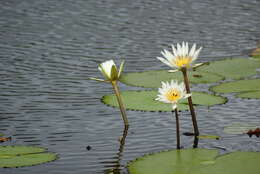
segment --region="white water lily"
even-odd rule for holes
[[[173,110],[177,108],[177,104],[180,99],[187,98],[191,96],[191,94],[187,94],[186,92],[184,83],[182,81],[179,85],[177,81],[172,80],[171,82],[162,82],[162,88],[159,88],[158,90],[159,94],[157,96],[156,100],[166,103],[170,103],[172,104],[172,108]]]
[[[118,72],[115,62],[113,60],[110,60],[106,61],[100,64],[98,68],[106,79],[106,80],[113,81],[118,80],[120,77],[123,70],[124,62],[124,61],[122,62],[120,66],[119,70]]]
[[[173,68],[181,68],[185,67],[187,68],[191,67],[192,62],[196,60],[202,48],[202,47],[196,50],[196,44],[193,44],[193,45],[189,52],[189,47],[188,42],[182,42],[182,44],[181,46],[178,42],[177,47],[176,49],[174,45],[172,45],[172,52],[169,51],[165,49],[165,50],[160,53],[164,56],[164,58],[160,57],[157,57],[160,61]]]

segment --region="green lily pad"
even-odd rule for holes
[[[181,150],[174,150],[146,155],[131,162],[128,165],[129,172],[132,174],[210,174],[246,174],[244,173],[253,174],[260,174],[260,167],[259,163],[260,159],[260,152],[234,152],[226,155],[218,156],[218,150],[200,149],[183,149]]]
[[[238,94],[236,96],[241,98],[254,99],[260,99],[260,91],[253,91],[249,92],[246,92]]]
[[[0,146],[0,167],[7,168],[20,167],[36,165],[52,161],[57,159],[57,155],[53,153],[48,152],[44,152],[47,150],[45,149],[40,147],[28,146]]]
[[[120,79],[121,82],[126,84],[128,85],[142,87],[152,88],[156,88],[161,87],[161,82],[164,81],[169,81],[173,79],[180,81],[183,81],[183,77],[182,72],[178,71],[179,72],[170,73],[166,70],[155,70],[153,71],[138,72],[132,73],[127,73],[122,75]],[[189,81],[196,84],[201,83],[210,83],[217,82],[224,79],[222,76],[211,73],[202,72],[198,71],[188,71]]]
[[[194,172],[191,173],[193,174],[243,174],[247,174],[245,173],[252,174],[259,174],[260,172],[260,167],[259,163],[260,159],[260,152],[234,152],[228,154],[217,157],[215,161],[216,161],[215,164],[211,165],[206,165],[196,166],[196,168],[194,168]]]
[[[220,136],[212,135],[201,135],[196,137],[200,138],[198,139],[212,139],[219,140],[220,138]]]
[[[4,134],[0,133],[0,137],[4,136]]]
[[[249,130],[253,130],[259,127],[260,127],[260,123],[256,124],[258,123],[250,123],[252,124],[246,123],[234,123],[224,128],[224,132],[228,134],[235,134],[233,135],[243,134],[247,133]]]
[[[254,57],[252,58],[260,59],[260,55],[256,55],[251,57]]]
[[[232,59],[226,59],[218,61],[211,62],[207,65],[202,66],[197,69],[200,71],[214,73],[224,76],[227,79],[239,79],[251,76],[256,74],[257,73],[256,69],[259,68],[260,68],[260,61],[258,60],[242,58],[234,58]]]
[[[171,104],[168,104],[158,101],[155,100],[158,94],[158,90],[152,90],[150,91],[125,91],[121,92],[123,102],[124,102],[126,109],[132,110],[147,111],[170,111],[173,109],[172,108]],[[213,106],[211,105],[221,104],[225,103],[227,100],[226,98],[205,93],[201,92],[194,92],[192,93],[193,103],[196,105]],[[112,95],[107,95],[102,97],[102,102],[110,106],[117,107],[118,107],[118,103],[115,94],[110,94]],[[187,99],[184,99],[179,102],[178,107],[179,110],[188,110],[188,103]]]
[[[212,91],[222,93],[242,92],[246,92],[259,90],[260,88],[260,79],[252,79],[248,80],[241,80],[232,82],[224,83],[221,84],[213,87],[211,89]]]

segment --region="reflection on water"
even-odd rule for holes
[[[126,59],[125,72],[167,68],[157,60],[161,50],[169,46],[183,41],[194,42],[203,47],[199,61],[204,62],[218,59],[220,57],[232,57],[241,55],[243,50],[254,48],[260,37],[259,8],[259,1],[237,0],[228,1],[224,0],[212,1],[208,0],[158,0],[154,1],[100,0],[68,0],[64,1],[52,0],[0,0],[0,131],[7,136],[12,136],[12,142],[3,142],[3,145],[35,145],[47,147],[49,151],[58,153],[60,158],[56,161],[38,166],[13,169],[0,169],[0,174],[43,174],[47,172],[51,174],[83,174],[96,174],[103,173],[117,167],[123,169],[127,162],[146,153],[175,148],[176,143],[174,122],[168,113],[126,111],[130,125],[124,150],[124,158],[120,158],[120,165],[116,162],[118,158],[118,138],[121,134],[123,123],[120,117],[119,109],[107,107],[99,101],[102,96],[112,92],[110,84],[102,84],[87,80],[87,77],[97,77],[101,75],[97,68],[98,64],[109,59],[113,59],[117,62]],[[223,127],[233,122],[248,122],[248,120],[259,120],[259,100],[250,100],[238,99],[231,94],[227,96],[229,100],[225,105],[220,105],[208,108],[204,107],[196,108],[198,123],[202,134],[223,135]],[[229,137],[225,135],[221,141],[208,141],[200,140],[199,147],[210,148],[216,146],[225,147],[227,152],[238,150],[256,151],[260,149],[260,138],[236,137]],[[192,127],[189,112],[181,112],[181,131],[192,132]],[[190,137],[182,137],[182,145],[186,148],[191,147],[192,141]],[[209,85],[193,85],[192,91],[199,90],[207,91]],[[120,90],[136,89],[120,84]],[[92,147],[89,151],[85,150],[88,145]]]
[[[128,132],[128,128],[130,127],[126,126],[124,128],[123,135],[120,137],[119,138],[120,146],[115,158],[114,158],[115,160],[110,162],[110,163],[115,165],[109,167],[113,167],[112,168],[105,171],[104,173],[107,174],[122,174],[122,172],[124,165],[121,164],[121,159],[122,161],[123,154],[125,143],[126,137]]]

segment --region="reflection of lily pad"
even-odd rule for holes
[[[183,81],[183,77],[181,72],[170,73],[166,70],[156,70],[154,71],[150,71],[131,73],[123,74],[120,80],[122,82],[129,85],[143,87],[153,88],[157,88],[161,86],[161,81],[169,81],[173,79],[175,79],[179,81]],[[193,83],[211,83],[223,80],[223,77],[219,75],[197,71],[189,71],[188,73],[190,82]]]
[[[209,65],[205,65],[198,68],[199,71],[209,72],[218,74],[223,76],[228,79],[240,79],[242,78],[251,76],[256,74],[257,73],[256,69],[259,68],[260,68],[260,61],[258,60],[249,59],[243,58],[236,58],[234,59],[226,59],[218,61],[210,62],[210,64]]]
[[[241,98],[256,99],[260,99],[260,91],[252,91],[250,92],[246,92],[238,94],[236,96]]]
[[[254,123],[248,124],[250,123],[234,123],[224,128],[224,132],[228,134],[244,134],[248,132],[250,130],[257,129],[255,128],[260,127],[260,124]]]
[[[170,104],[166,104],[155,100],[155,99],[158,94],[158,92],[154,90],[150,91],[124,91],[121,93],[123,101],[125,105],[126,109],[134,110],[147,111],[171,111],[172,109]],[[211,106],[217,104],[222,104],[226,102],[226,98],[205,93],[199,92],[193,92],[192,94],[193,102],[194,104],[207,106]],[[118,107],[118,105],[117,100],[115,95],[107,95],[102,98],[103,102],[108,105]],[[188,110],[187,99],[180,101],[180,104],[178,104],[178,109],[181,110]]]
[[[244,92],[251,91],[260,90],[260,79],[252,79],[250,80],[241,80],[232,82],[224,83],[221,84],[213,87],[210,89],[213,90],[215,92],[223,93],[240,92]]]
[[[236,152],[220,156],[218,156],[218,150],[196,149],[184,149],[182,150],[174,150],[147,155],[143,157],[137,159],[133,162],[129,163],[128,168],[131,174],[210,174],[246,174],[244,173],[253,174],[260,174],[260,167],[259,163],[260,159],[260,152]]]
[[[52,161],[56,159],[57,159],[57,155],[53,153],[45,152],[46,149],[38,147],[28,146],[0,146],[0,167],[10,168],[15,167],[20,167],[36,165]]]

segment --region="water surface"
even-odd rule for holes
[[[123,133],[123,125],[118,109],[108,107],[102,104],[100,100],[102,96],[111,92],[111,85],[86,80],[89,76],[102,77],[96,68],[100,62],[113,58],[119,63],[122,59],[126,60],[126,72],[168,68],[156,59],[162,49],[167,48],[170,44],[185,41],[194,42],[203,47],[200,58],[202,62],[220,59],[224,57],[242,57],[244,50],[252,49],[260,37],[259,23],[260,9],[260,2],[255,0],[250,1],[242,0],[225,1],[183,0],[172,1],[168,0],[146,1],[136,0],[132,1],[122,0],[68,0],[64,1],[54,0],[1,0],[0,9],[0,131],[13,137],[13,141],[1,145],[34,145],[47,147],[51,151],[59,154],[59,160],[38,166],[13,169],[0,169],[0,173],[7,174],[45,174],[47,170],[49,174],[89,174],[108,173],[115,168],[122,169],[120,173],[128,173],[125,169],[127,162],[146,153],[175,148],[175,133],[174,120],[170,113],[144,112],[127,111],[128,117],[131,125],[125,140],[124,150],[119,154],[120,144],[118,140]],[[199,126],[202,133],[223,135],[223,127],[233,122],[252,122],[259,121],[260,101],[239,99],[230,94],[228,103],[208,108],[203,106],[197,109]],[[221,141],[200,141],[200,147],[212,148],[216,146],[225,147],[226,151],[220,151],[224,153],[238,150],[251,151],[259,151],[260,145],[260,139],[243,136],[232,136],[224,134]],[[182,131],[191,131],[191,124],[189,112],[181,112]],[[186,148],[191,147],[191,137],[182,137],[182,145]],[[195,86],[193,90],[207,90],[207,86]],[[120,84],[122,90],[140,88],[133,88]],[[90,151],[85,148],[91,146]]]

